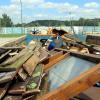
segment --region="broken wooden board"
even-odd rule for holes
[[[30,59],[29,58],[27,62],[23,64],[23,67],[24,69],[28,74],[29,75],[31,76],[36,66],[40,60],[38,55],[35,54],[35,51],[33,55]]]
[[[38,44],[36,48],[33,53],[33,54],[23,65],[24,70],[27,72],[29,76],[31,76],[37,64],[39,63],[40,59],[39,60],[40,53],[39,48],[40,50],[40,45]]]
[[[25,61],[26,61],[33,55],[33,51],[28,51],[25,55],[21,57],[16,61],[10,65],[6,66],[9,68],[15,68],[16,69],[21,67]]]
[[[20,68],[18,72],[18,77],[23,81],[25,81],[26,80],[28,76],[26,72],[25,72],[23,68]]]
[[[29,95],[40,92],[39,88],[41,83],[42,76],[43,72],[42,64],[38,64],[40,65],[37,65],[36,69],[35,69],[33,74],[26,86],[27,91],[24,93],[23,92],[23,96]]]
[[[16,73],[16,71],[12,71],[14,72],[1,73],[0,74],[0,84],[1,84],[11,81],[13,77]]]
[[[9,89],[8,94],[15,95],[20,95],[26,91],[26,87],[25,82],[19,82],[17,83],[16,83]]]
[[[10,83],[5,84],[1,85],[0,86],[0,100],[4,97],[9,87]]]

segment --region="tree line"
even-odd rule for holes
[[[10,17],[11,16],[9,16],[6,14],[2,14],[2,18],[0,18],[0,26],[3,27],[10,27],[14,26],[19,27],[23,26],[27,27],[42,26],[96,26],[100,25],[100,18],[90,19],[81,18],[78,20],[67,20],[63,21],[57,20],[38,20],[27,23],[23,23],[23,25],[19,24],[21,23],[15,24],[14,24]]]
[[[78,20],[73,20],[69,21],[69,20],[64,21],[54,20],[39,20],[33,21],[25,25],[28,26],[98,26],[100,21],[100,19],[87,19],[81,18]]]

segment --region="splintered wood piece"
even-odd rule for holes
[[[11,87],[9,91],[7,92],[10,94],[14,95],[18,95],[24,93],[26,90],[26,83],[24,82],[19,82],[17,83]]]
[[[19,72],[18,70],[18,75],[21,80],[24,81],[27,79],[27,75],[25,71],[22,69],[24,68],[20,68]]]
[[[1,73],[0,73],[2,77],[0,77],[0,84],[8,82],[12,80],[14,75],[16,74],[16,71],[12,71],[14,72]]]
[[[25,61],[27,62],[23,64],[23,67],[26,72],[31,76],[36,66],[40,60],[38,56],[34,53],[34,55],[27,61]]]
[[[22,96],[12,96],[8,95],[2,100],[22,100]]]

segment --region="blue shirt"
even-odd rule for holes
[[[62,40],[61,36],[56,36],[58,37],[52,37],[52,39],[55,44],[55,48],[59,48],[62,47],[63,43],[63,38]]]

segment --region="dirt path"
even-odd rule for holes
[[[2,45],[10,41],[13,41],[18,38],[0,38],[0,45]]]

